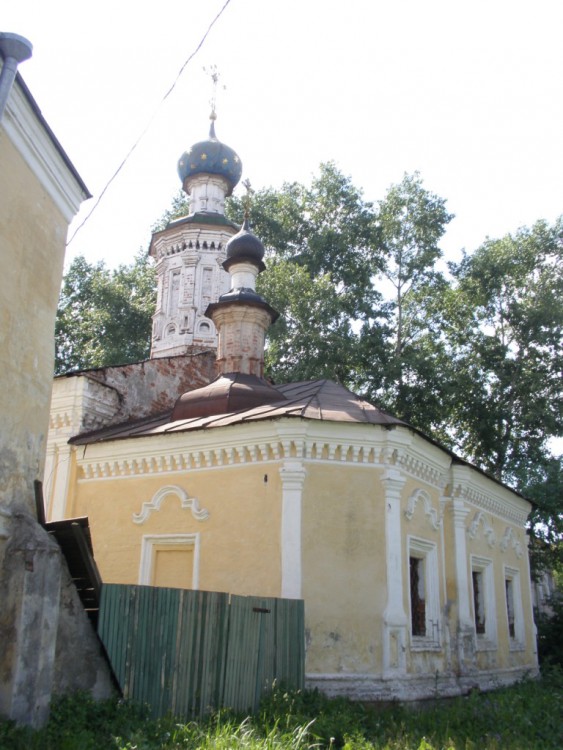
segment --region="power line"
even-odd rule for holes
[[[129,159],[131,155],[150,128],[158,112],[165,101],[175,88],[180,77],[187,66],[199,51],[205,42],[211,30],[232,0],[226,0],[223,6],[213,19],[196,47],[183,64],[170,87],[157,105],[148,122],[130,149],[104,187],[92,208],[81,223],[76,229],[66,244],[67,248],[73,240],[78,232],[86,223],[95,211],[109,187],[118,175]]]

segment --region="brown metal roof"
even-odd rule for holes
[[[185,432],[288,417],[337,422],[374,424],[386,427],[401,426],[409,429],[448,454],[454,462],[470,467],[499,485],[503,486],[529,502],[522,494],[458,455],[418,429],[364,400],[343,386],[328,380],[316,380],[274,386],[285,398],[283,402],[271,403],[232,413],[172,421],[172,411],[151,418],[108,427],[71,438],[70,443],[84,445],[98,442],[139,437],[147,437],[158,434]]]
[[[402,421],[357,396],[343,386],[328,380],[317,380],[274,386],[284,400],[220,414],[199,415],[192,418],[172,420],[172,413],[163,414],[137,422],[111,426],[98,431],[71,438],[71,443],[82,445],[102,441],[148,436],[158,434],[207,429],[249,422],[286,417],[353,423],[365,423],[384,426],[397,425],[409,426]]]

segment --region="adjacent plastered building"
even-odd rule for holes
[[[47,718],[52,693],[81,688],[90,689],[97,695],[107,695],[111,690],[110,674],[101,657],[96,637],[79,602],[58,545],[37,522],[34,483],[42,478],[45,460],[54,356],[53,337],[68,225],[89,192],[48,125],[31,94],[16,70],[17,64],[31,55],[31,45],[19,35],[0,33],[0,368],[3,376],[0,403],[0,715],[39,727]]]
[[[180,171],[185,190],[197,193],[189,216],[154,236],[159,284],[153,351],[158,360],[167,336],[177,366],[191,361],[194,339],[207,319],[206,333],[217,335],[217,377],[208,384],[195,381],[189,389],[170,381],[169,402],[160,409],[146,408],[156,389],[149,381],[144,399],[125,414],[122,407],[124,394],[104,392],[96,401],[91,372],[56,380],[50,441],[65,458],[65,483],[51,482],[51,516],[89,516],[97,562],[104,581],[208,589],[240,594],[304,598],[306,618],[306,672],[309,686],[362,699],[414,699],[506,684],[538,670],[525,527],[530,505],[524,498],[449,452],[407,424],[364,401],[338,384],[323,380],[274,386],[262,379],[264,333],[277,314],[255,290],[256,275],[264,270],[264,249],[247,224],[227,241],[221,202],[240,174],[229,172],[233,155],[212,133],[181,158]],[[210,293],[204,298],[195,286],[207,268]],[[53,458],[51,475],[60,475],[61,467]],[[71,436],[68,425],[81,425]]]

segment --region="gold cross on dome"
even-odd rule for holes
[[[214,63],[213,65],[203,68],[204,72],[211,78],[213,88],[212,89],[212,97],[210,101],[211,108],[211,112],[210,119],[215,121],[216,117],[216,108],[217,90],[220,77],[220,73],[218,71],[217,67]],[[226,86],[222,85],[222,90],[226,89]]]
[[[254,193],[249,179],[247,178],[240,184],[246,189],[246,194],[243,198],[244,215],[248,220],[252,201],[252,196]]]

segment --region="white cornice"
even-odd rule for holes
[[[151,254],[157,262],[178,256],[183,260],[188,261],[191,257],[191,263],[195,265],[204,255],[211,261],[222,261],[225,257],[225,245],[237,230],[221,225],[187,223],[182,225],[171,227],[154,236],[151,245]]]
[[[512,522],[519,526],[524,526],[531,509],[531,504],[509,489],[466,465],[452,465],[452,497],[461,498],[464,502],[469,503],[484,511],[492,514],[498,517]]]
[[[172,475],[179,473],[229,469],[236,467],[301,459],[306,464],[357,465],[395,471],[440,490],[449,482],[453,488],[452,497],[523,527],[531,506],[525,500],[466,465],[448,465],[449,455],[430,443],[428,456],[424,455],[425,442],[406,428],[388,430],[383,427],[356,423],[340,423],[286,418],[273,421],[255,422],[205,430],[154,435],[141,438],[110,441],[86,445],[77,451],[77,462],[80,481],[121,478],[153,474]],[[431,524],[440,524],[440,516],[429,518]]]
[[[438,487],[443,485],[442,477],[445,467],[437,465],[434,457],[430,465],[426,464],[418,444],[412,456],[410,432],[397,430],[389,431],[379,426],[351,423],[339,423],[294,419],[277,420],[236,425],[204,431],[177,433],[91,444],[79,450],[78,465],[81,479],[93,479],[136,476],[147,474],[196,471],[294,459],[320,464],[351,464],[369,466],[394,467],[407,475]]]
[[[111,422],[115,417],[119,409],[119,396],[115,389],[84,375],[78,374],[72,377],[57,379],[53,382],[50,413],[50,433],[58,433],[67,440],[74,434],[83,431],[101,428]]]
[[[70,223],[84,200],[89,197],[67,164],[41,121],[37,116],[16,79],[8,100],[2,123],[7,135],[62,214],[66,222]]]

